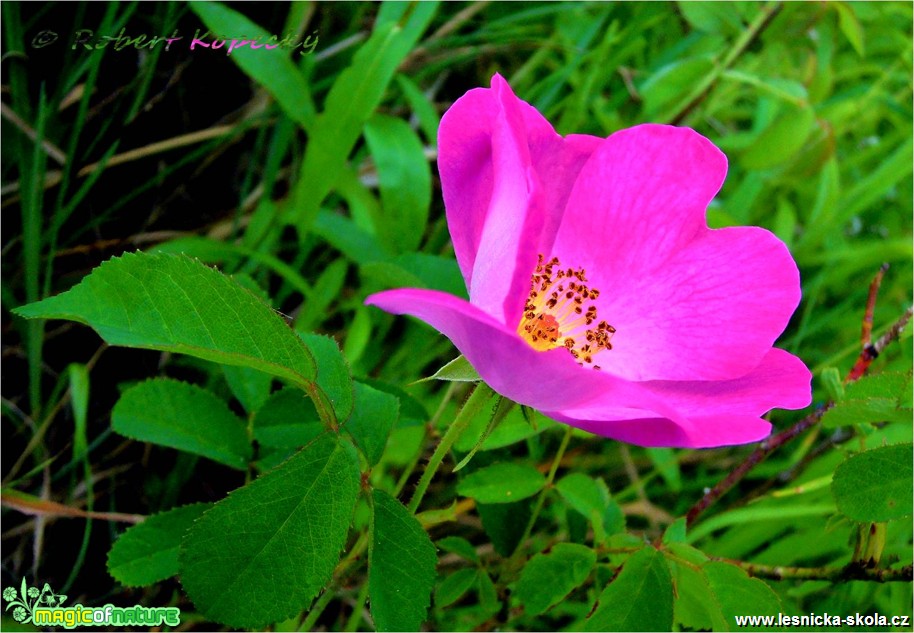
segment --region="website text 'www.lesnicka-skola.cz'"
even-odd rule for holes
[[[906,615],[896,616],[887,616],[876,613],[870,614],[857,614],[844,616],[828,614],[789,615],[780,613],[778,615],[754,616],[750,615],[734,616],[737,627],[791,627],[795,626],[816,627],[842,626],[859,627],[902,627],[907,628],[911,626],[911,617]]]

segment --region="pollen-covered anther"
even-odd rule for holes
[[[604,350],[612,349],[611,339],[616,330],[604,320],[598,321],[597,307],[587,302],[594,301],[599,297],[601,291],[586,285],[586,272],[584,268],[563,267],[556,256],[547,261],[541,253],[531,278],[531,287],[517,331],[536,351],[545,351],[562,346],[583,366],[591,366],[599,371],[600,366],[593,364],[594,357]]]

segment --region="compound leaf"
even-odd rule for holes
[[[488,504],[509,503],[521,500],[534,495],[542,489],[545,484],[545,477],[532,466],[512,463],[498,463],[477,470],[465,477],[459,484],[457,488],[459,494],[475,499],[481,503]]]
[[[603,589],[594,612],[584,623],[584,631],[661,631],[672,630],[673,618],[673,588],[670,572],[662,554],[649,545],[630,556],[615,579]]]
[[[199,611],[210,619],[241,629],[258,630],[273,622],[284,620],[302,611],[330,578],[344,544],[358,493],[360,477],[357,458],[351,447],[332,434],[325,434],[278,467],[229,495],[197,520],[184,539],[179,558],[181,582]]]
[[[133,253],[111,259],[101,265],[69,291],[16,309],[14,313],[26,318],[66,319],[89,325],[109,344],[182,353],[224,364],[251,367],[290,381],[305,389],[311,387],[316,375],[316,365],[307,347],[271,308],[226,275],[184,256],[161,254]]]
[[[745,571],[731,564],[720,562],[711,562],[704,566],[703,570],[713,594],[714,600],[708,604],[709,611],[718,622],[723,621],[726,625],[726,630],[738,630],[734,616],[745,614],[764,615],[777,615],[783,608],[777,595],[764,581],[749,577]]]
[[[112,429],[118,433],[133,439],[152,443],[203,456],[236,469],[245,469],[252,456],[252,448],[246,432],[246,423],[232,412],[226,403],[210,392],[198,386],[170,379],[152,379],[134,386],[124,392],[112,411]]]
[[[516,596],[525,607],[525,612],[531,615],[538,615],[559,602],[587,579],[596,562],[596,553],[586,546],[570,543],[558,543],[548,554],[537,554],[528,562],[524,568],[516,589]]]
[[[397,420],[399,412],[399,402],[396,396],[380,391],[361,383],[355,383],[356,401],[355,407],[350,418],[346,423],[345,427],[365,455],[370,465],[374,466],[380,459],[387,444],[388,438]]]
[[[832,487],[838,510],[853,520],[863,522],[882,522],[912,515],[912,444],[900,444],[881,447],[866,451],[853,456],[839,466],[835,471]]]
[[[148,517],[145,521],[129,528],[114,544],[108,554],[108,571],[119,583],[130,587],[150,585],[178,574],[178,554],[182,537],[196,519],[200,517],[212,504],[199,503],[177,508]]]
[[[305,342],[312,354],[316,362],[318,371],[316,380],[322,392],[326,396],[338,422],[342,423],[350,416],[353,410],[355,400],[353,383],[348,363],[339,348],[335,340],[330,337],[309,333],[298,334]]]
[[[369,554],[369,592],[372,617],[378,631],[417,631],[425,619],[436,577],[437,558],[435,548],[422,526],[399,501],[382,491],[374,490],[372,494],[374,515]]]

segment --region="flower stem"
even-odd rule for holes
[[[554,479],[570,440],[573,431],[573,427],[567,426],[559,447],[556,453],[546,479],[545,485],[538,496],[522,537],[519,541],[513,554],[510,563],[515,563],[521,551],[523,545],[531,535],[533,527],[544,504],[545,498],[549,491],[552,487]]]
[[[442,400],[437,409],[426,426],[426,431],[423,437],[422,442],[413,459],[401,475],[396,485],[393,495],[397,499],[417,466],[423,453],[422,447],[424,446],[428,436],[428,429],[436,427],[437,423],[444,411],[448,402],[450,401],[458,387],[459,383],[455,382],[450,382]]]
[[[448,428],[431,457],[428,464],[419,481],[408,506],[410,512],[415,513],[423,498],[433,477],[453,445],[469,424],[472,419],[479,413],[485,403],[494,393],[485,383],[478,383],[453,422]]]
[[[724,558],[713,558],[737,566],[743,569],[751,576],[778,580],[788,579],[825,580],[835,582],[854,580],[882,582],[910,582],[914,576],[914,567],[910,564],[900,568],[870,568],[858,563],[851,563],[843,567],[814,567],[808,568],[760,564]]]

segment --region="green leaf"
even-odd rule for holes
[[[687,534],[688,543],[694,543],[724,527],[738,525],[758,524],[762,522],[771,522],[776,526],[792,519],[817,516],[826,517],[833,515],[836,510],[835,504],[828,500],[822,500],[828,502],[772,506],[759,505],[732,509],[704,520],[689,530]]]
[[[456,536],[448,536],[441,539],[436,542],[437,547],[441,549],[458,555],[472,562],[479,562],[479,558],[473,545],[464,538]]]
[[[431,176],[429,164],[425,157],[423,146],[416,134],[404,120],[376,113],[365,125],[364,134],[378,173],[383,214],[374,218],[375,231],[385,245],[394,253],[408,252],[417,249],[424,235],[431,201]]]
[[[245,469],[252,456],[252,447],[246,431],[246,423],[232,412],[226,403],[210,392],[197,386],[170,379],[152,379],[134,386],[124,392],[112,411],[112,427],[117,433],[136,440],[152,443],[203,456],[236,469]]]
[[[614,580],[604,588],[600,595],[594,613],[584,622],[584,631],[663,631],[672,630],[673,618],[673,589],[670,573],[663,556],[650,545],[629,556]]]
[[[477,435],[477,439],[470,448],[470,452],[456,464],[452,472],[458,472],[468,465],[495,428],[499,425],[510,411],[517,408],[516,404],[491,391],[490,399],[493,403],[491,407],[486,403],[479,413],[488,415],[489,420],[482,432],[472,434]],[[482,416],[476,415],[466,430],[473,429],[475,421]],[[461,437],[469,437],[471,433],[464,432]],[[455,448],[459,448],[455,441]]]
[[[74,444],[73,449],[74,459],[85,458],[88,447],[86,430],[88,409],[90,400],[90,388],[89,373],[86,365],[73,363],[67,367],[69,382],[71,406],[74,418]]]
[[[422,288],[427,285],[417,276],[416,271],[407,269],[400,264],[392,261],[374,261],[363,264],[360,268],[362,278],[383,289],[405,287]]]
[[[477,590],[479,598],[479,607],[488,617],[500,611],[501,607],[501,601],[499,600],[498,591],[489,574],[484,569],[480,569],[477,574]]]
[[[424,425],[429,418],[429,413],[420,401],[406,392],[401,388],[383,381],[369,378],[362,378],[358,381],[379,391],[390,394],[398,399],[400,404],[399,418],[397,424],[397,428],[412,426]]]
[[[246,46],[234,49],[229,57],[251,79],[265,88],[277,101],[289,117],[306,127],[315,119],[315,113],[308,84],[301,72],[282,47],[269,50],[265,48],[255,49]],[[266,43],[270,35],[267,31],[249,20],[244,15],[215,2],[196,2],[190,7],[215,35],[252,39],[259,36],[261,43]],[[213,38],[203,38],[209,41]]]
[[[199,503],[173,509],[169,511],[151,516],[141,523],[131,527],[117,539],[109,552],[107,565],[110,574],[123,585],[128,587],[145,586],[164,580],[178,574],[178,555],[182,537],[190,527],[212,504]]]
[[[733,5],[726,3],[703,1],[680,1],[676,3],[679,10],[688,23],[697,29],[709,33],[717,33],[729,35],[738,34],[744,27],[738,11]]]
[[[912,467],[912,443],[879,447],[853,456],[835,469],[832,490],[839,511],[853,520],[861,522],[883,522],[912,515],[912,478],[914,474]]]
[[[815,116],[811,107],[789,105],[782,108],[781,114],[768,126],[762,131],[741,157],[741,163],[747,169],[766,169],[784,163],[800,150],[811,132],[815,123]]]
[[[888,148],[881,150],[880,158],[871,170],[861,177],[854,179],[852,186],[843,191],[837,217],[833,218],[831,224],[848,221],[854,216],[872,206],[891,193],[902,182],[909,181],[912,168],[912,151],[914,151],[914,142],[908,133],[897,149],[888,154]]]
[[[395,263],[404,269],[413,273],[421,282],[421,287],[439,290],[463,298],[468,298],[466,285],[455,258],[416,252],[400,254],[394,259]]]
[[[896,400],[877,398],[871,398],[865,400],[847,399],[838,403],[823,415],[822,424],[825,428],[831,428],[879,422],[893,422],[910,424],[914,413],[910,407],[899,407]]]
[[[314,284],[312,291],[306,296],[307,300],[293,323],[294,328],[299,332],[306,332],[319,326],[328,316],[328,312],[332,303],[340,297],[348,269],[348,263],[345,259],[340,258],[327,265]]]
[[[269,398],[273,379],[269,374],[247,367],[223,365],[222,370],[231,391],[249,414],[257,411]]]
[[[914,414],[911,407],[911,372],[883,372],[885,373],[866,376],[846,386],[844,390],[843,398],[823,415],[822,424],[827,428],[877,422],[889,422],[910,423]]]
[[[469,424],[466,430],[454,444],[454,448],[459,452],[469,452],[481,442],[477,450],[486,451],[493,450],[514,444],[537,435],[551,428],[555,427],[558,423],[527,407],[517,406],[510,401],[494,394],[491,405],[487,403]],[[501,400],[494,420],[492,415],[497,399]],[[493,428],[489,428],[491,422],[496,422]]]
[[[479,382],[481,379],[475,369],[463,355],[461,355],[443,366],[432,375],[419,381],[422,382],[433,379],[446,381],[461,382]]]
[[[437,133],[440,122],[440,117],[434,105],[428,97],[424,94],[416,83],[406,75],[397,73],[396,79],[407,100],[412,111],[418,119],[420,127],[428,143],[434,146],[437,144]]]
[[[421,525],[402,504],[384,492],[375,489],[372,494],[374,516],[369,555],[369,592],[372,618],[378,631],[418,631],[425,619],[436,577],[437,558],[435,548]]]
[[[674,619],[677,624],[690,630],[727,630],[727,624],[720,610],[720,606],[712,590],[708,579],[701,567],[684,562],[668,560],[675,589],[674,614]]]
[[[838,401],[844,398],[845,392],[844,385],[837,368],[833,367],[826,367],[821,373],[820,378],[824,387],[828,393],[830,400]]]
[[[525,565],[516,589],[515,595],[525,608],[525,612],[530,615],[538,615],[559,602],[587,579],[596,562],[596,555],[593,550],[582,545],[566,543],[558,543],[548,554],[537,554]]]
[[[397,421],[399,410],[399,400],[394,396],[360,383],[355,383],[356,403],[352,415],[345,425],[346,429],[363,452],[370,466],[377,464],[383,454],[390,433]]]
[[[644,117],[648,120],[662,121],[672,113],[680,103],[684,103],[691,95],[696,86],[714,70],[714,61],[710,56],[679,59],[661,68],[651,75],[640,87],[639,91],[644,102]]]
[[[333,434],[325,434],[278,467],[245,486],[232,492],[194,523],[184,540],[179,557],[181,582],[200,613],[208,618],[242,629],[262,629],[268,624],[286,619],[302,611],[330,578],[346,538],[360,484],[358,463],[353,449]]]
[[[683,541],[675,541],[667,542],[665,534],[663,552],[667,555],[678,558],[693,565],[702,566],[709,561],[708,556],[704,553],[696,548],[687,544]],[[675,532],[679,531],[677,524],[681,525],[684,531],[685,525],[685,517],[681,517],[668,528],[668,532]]]
[[[371,262],[384,261],[387,257],[377,242],[376,237],[357,225],[352,219],[333,212],[324,210],[319,212],[313,227],[313,233],[341,252],[349,259],[362,266]]]
[[[736,626],[735,616],[748,614],[777,616],[782,610],[782,606],[776,593],[764,581],[754,578],[750,578],[745,571],[731,564],[720,562],[711,562],[704,566],[702,570],[706,576],[715,600],[708,605],[711,617],[718,622],[722,619],[726,624],[726,630],[744,630]]]
[[[354,55],[351,65],[339,74],[328,94],[322,114],[318,116],[309,136],[307,150],[296,189],[293,194],[294,208],[300,209],[296,225],[308,228],[312,224],[324,199],[332,189],[340,172],[345,166],[348,156],[362,132],[363,126],[378,106],[397,68],[421,36],[437,9],[437,2],[410,4],[402,24],[379,19],[371,36]]]
[[[617,502],[611,498],[608,488],[602,478],[593,478],[582,473],[572,473],[557,481],[556,489],[569,506],[585,517],[600,524],[594,527],[599,531],[610,535],[622,531],[625,525],[624,515]]]
[[[557,425],[557,423],[537,412],[527,409],[526,414],[523,406],[512,408],[501,422],[496,425],[489,435],[483,442],[480,451],[493,450],[514,444],[535,436]]]
[[[900,405],[910,405],[912,398],[911,390],[912,372],[886,372],[865,376],[856,381],[846,385],[845,399],[872,399],[876,398],[893,400]]]
[[[480,469],[466,476],[457,486],[458,493],[464,496],[470,497],[481,503],[491,504],[510,503],[532,496],[539,492],[545,484],[545,478],[541,473],[531,466],[510,462],[494,464]]]
[[[491,504],[477,503],[477,510],[485,531],[492,543],[495,550],[503,556],[509,556],[515,550],[524,534],[525,527],[531,516],[531,502],[523,500],[515,503],[501,503]]]
[[[682,544],[686,543],[687,526],[685,517],[680,517],[667,526],[662,538],[663,545],[674,544]]]
[[[440,608],[446,607],[460,599],[472,586],[477,578],[478,571],[475,567],[471,568],[458,569],[446,577],[438,586],[435,592],[435,605]]]
[[[328,398],[337,421],[341,423],[348,419],[352,413],[355,405],[355,393],[348,363],[333,338],[311,333],[300,333],[299,336],[303,339],[310,350],[317,364],[317,377],[316,381],[323,394]]]
[[[182,237],[155,246],[147,253],[156,254],[184,255],[208,263],[236,263],[246,259],[271,271],[309,300],[315,291],[296,269],[272,254],[239,244],[223,242],[212,238],[192,237]],[[263,289],[249,281],[245,281],[246,275],[242,274],[231,277],[240,285],[251,292],[265,303],[269,303],[267,294]]]
[[[50,298],[15,309],[14,313],[26,318],[66,319],[90,325],[108,344],[181,353],[229,365],[248,366],[291,381],[307,391],[316,375],[316,365],[307,347],[271,308],[222,273],[180,255],[134,253],[111,259],[94,270],[71,290]]]
[[[864,35],[864,31],[851,3],[840,1],[829,4],[837,11],[839,18],[839,27],[858,55],[862,58],[865,54]]]
[[[291,449],[304,446],[326,429],[320,420],[312,401],[296,388],[288,387],[272,394],[264,404],[256,413],[253,419],[253,437],[263,446],[282,449]]]
[[[733,69],[728,69],[722,73],[722,79],[744,83],[752,86],[759,95],[769,94],[796,107],[804,106],[808,99],[808,94],[804,85],[800,82],[778,78],[769,78]]]

